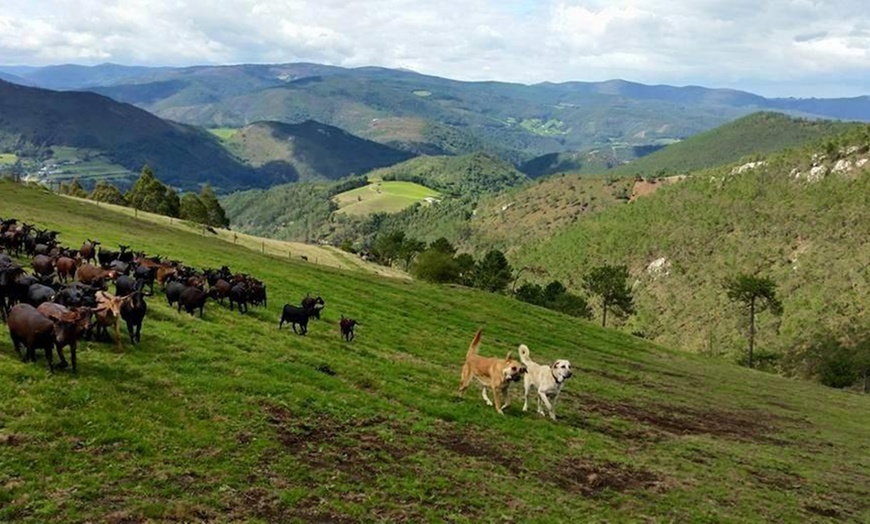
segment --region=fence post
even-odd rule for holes
[[[261,251],[264,255],[265,252],[265,241],[261,242]]]

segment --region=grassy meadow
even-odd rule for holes
[[[769,375],[653,345],[643,340],[493,294],[339,270],[254,252],[248,248],[3,181],[0,185],[0,217],[12,216],[61,231],[61,241],[74,246],[95,235],[107,246],[123,243],[200,267],[226,265],[266,281],[270,304],[241,315],[209,301],[202,320],[168,308],[161,293],[149,299],[141,345],[82,342],[77,375],[64,370],[49,376],[43,359],[35,365],[20,363],[6,334],[0,335],[0,521],[11,522],[543,522],[609,521],[614,522],[862,522],[870,517],[870,398]],[[501,356],[525,342],[538,362],[569,358],[576,369],[557,404],[558,422],[522,411],[517,387],[504,417],[484,405],[476,388],[457,396],[458,374],[473,332],[483,326],[482,354]],[[322,321],[311,321],[308,337],[276,328],[283,303],[296,303],[308,292],[321,294],[327,302]],[[362,321],[353,343],[342,342],[336,324],[342,313]]]
[[[439,197],[439,192],[416,183],[401,181],[378,181],[371,184],[336,195],[334,199],[339,206],[339,212],[355,215],[366,215],[379,212],[394,213],[402,210],[428,197]]]

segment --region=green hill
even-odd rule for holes
[[[259,122],[242,128],[224,140],[231,151],[254,167],[287,180],[333,180],[356,174],[360,174],[409,159],[412,155],[373,141],[362,139],[335,127],[312,121],[306,121],[299,124],[285,124],[278,122]]]
[[[88,342],[79,347],[79,372],[47,374],[43,364],[21,364],[6,336],[0,337],[0,501],[0,519],[17,522],[128,521],[491,521],[553,522],[574,520],[737,521],[863,521],[870,517],[867,446],[870,399],[759,373],[659,347],[642,340],[492,294],[368,276],[274,258],[195,234],[184,233],[46,193],[3,183],[0,213],[61,231],[61,239],[73,245],[97,231],[105,245],[122,243],[172,256],[197,267],[223,264],[258,276],[268,284],[270,306],[241,315],[209,302],[203,320],[175,312],[158,296],[151,299],[140,346]],[[577,371],[560,396],[556,422],[522,411],[516,390],[504,417],[484,405],[475,390],[457,398],[458,373],[472,335],[479,326],[484,326],[482,355],[502,355],[525,342],[539,362],[568,357]],[[325,297],[324,319],[312,322],[306,338],[275,327],[282,303],[298,301],[309,290]],[[342,313],[363,321],[352,344],[341,342],[335,325]]]
[[[750,115],[670,145],[660,150],[614,169],[613,175],[635,175],[648,176],[660,174],[676,174],[733,163],[751,155],[765,155],[819,141],[824,138],[840,134],[859,124],[819,120],[810,120],[790,117],[780,113],[761,112]]]
[[[518,250],[513,262],[543,267],[571,288],[580,289],[582,275],[593,266],[605,263],[630,265],[638,311],[628,327],[664,344],[712,354],[738,356],[745,346],[744,314],[724,296],[723,281],[741,272],[769,276],[778,284],[785,311],[780,321],[764,315],[759,333],[760,347],[776,354],[790,354],[804,347],[814,336],[828,332],[838,335],[866,324],[870,294],[866,270],[870,254],[865,240],[870,233],[870,207],[866,206],[870,187],[870,130],[865,126],[818,145],[775,155],[751,164],[727,166],[695,173],[680,183],[661,188],[652,196],[609,209],[577,222],[548,238]],[[786,361],[775,365],[787,368]]]
[[[225,150],[217,138],[200,129],[163,120],[131,105],[119,103],[103,96],[85,92],[59,92],[20,86],[0,81],[0,153],[13,153],[42,161],[51,161],[56,147],[79,149],[78,162],[99,156],[104,166],[120,167],[136,174],[148,163],[162,180],[174,186],[191,189],[207,181],[220,190],[266,186],[286,180],[260,173],[244,165]]]

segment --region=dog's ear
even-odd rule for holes
[[[512,358],[512,351],[509,351],[507,354],[505,361],[510,361]]]
[[[556,369],[557,366],[559,362],[559,360],[556,361],[552,364],[551,368]]]

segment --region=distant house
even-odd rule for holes
[[[431,197],[426,197],[425,196],[424,201],[429,204],[433,204],[440,203],[440,200],[434,197],[433,197],[429,196]]]

